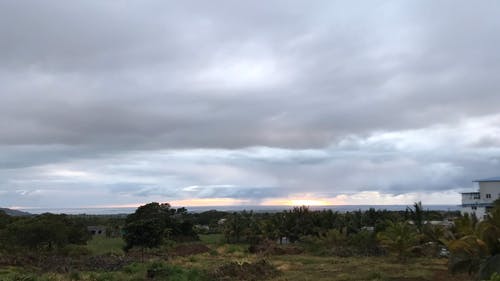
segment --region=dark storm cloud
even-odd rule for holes
[[[364,190],[402,193],[415,186],[422,186],[422,190],[446,190],[463,186],[476,175],[496,172],[497,163],[486,160],[497,157],[498,132],[493,131],[469,142],[457,144],[455,154],[438,144],[444,151],[429,157],[429,150],[413,151],[411,146],[400,150],[398,138],[375,142],[368,139],[390,132],[395,133],[421,129],[431,131],[438,125],[478,132],[462,124],[468,120],[484,120],[470,125],[489,130],[500,123],[489,118],[498,112],[500,84],[500,36],[499,3],[490,0],[472,4],[464,1],[383,1],[357,2],[319,1],[311,3],[297,1],[249,2],[219,1],[212,2],[186,1],[179,2],[143,1],[124,3],[108,1],[50,1],[3,1],[0,5],[0,167],[10,173],[1,185],[6,191],[19,188],[12,180],[35,178],[43,181],[44,176],[32,173],[38,169],[55,169],[67,166],[85,170],[92,161],[113,166],[102,168],[109,176],[92,181],[97,195],[100,189],[132,196],[172,196],[185,185],[206,186],[235,185],[230,188],[205,189],[208,195],[196,194],[200,197],[218,196],[264,198],[264,189],[250,188],[254,186],[272,186],[281,190],[268,189],[269,197],[302,190],[306,184],[313,191],[333,194]],[[180,149],[194,150],[191,160],[176,159],[182,168],[152,169],[147,165],[126,168],[116,163],[115,156],[127,163],[136,151],[151,151],[145,162],[152,162],[156,151],[175,151]],[[230,157],[210,156],[219,166],[210,176],[196,169],[204,163],[199,149],[213,149]],[[433,177],[433,181],[406,173],[401,167]],[[128,176],[128,183],[112,177],[117,170]],[[408,138],[429,138],[425,132]],[[268,152],[251,147],[268,147]],[[226,168],[227,161],[237,169]],[[129,190],[126,184],[139,186]]]
[[[499,101],[499,84],[494,78],[499,69],[498,38],[499,26],[493,17],[477,15],[493,13],[496,4],[491,1],[476,5],[474,11],[456,4],[450,16],[440,13],[447,8],[447,4],[433,4],[434,10],[425,5],[379,2],[362,6],[325,2],[306,7],[298,3],[287,5],[280,2],[264,7],[258,4],[224,2],[207,5],[189,2],[181,5],[158,2],[125,5],[92,1],[76,3],[57,1],[52,4],[3,2],[2,6],[1,54],[4,95],[1,107],[3,114],[1,143],[44,144],[99,144],[164,148],[187,147],[241,147],[259,145],[301,147],[319,147],[350,133],[363,134],[378,129],[402,129],[452,121],[459,117],[492,113]],[[247,77],[251,71],[263,71],[263,75],[286,76],[274,86],[265,84],[271,77]],[[223,71],[213,79],[198,77],[215,69]],[[274,65],[275,69],[266,74],[268,64]],[[237,79],[251,79],[238,86]]]

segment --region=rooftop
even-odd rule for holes
[[[500,175],[499,177],[495,177],[483,179],[475,180],[472,182],[500,182]]]

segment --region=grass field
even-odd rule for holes
[[[225,242],[223,234],[202,234],[200,235],[199,236],[201,241],[206,244],[211,245],[220,245],[224,243]]]
[[[148,269],[159,268],[168,273],[168,278],[157,277],[152,280],[188,281],[193,280],[202,280],[203,272],[210,272],[224,264],[235,262],[241,264],[265,259],[280,271],[280,275],[268,280],[279,281],[410,281],[443,281],[447,280],[466,281],[473,280],[467,276],[451,276],[447,271],[447,259],[414,258],[402,263],[392,257],[325,257],[306,254],[296,255],[264,256],[247,253],[247,245],[232,245],[224,244],[221,235],[203,235],[200,240],[212,250],[206,253],[196,255],[180,257],[173,257],[161,260],[157,258],[142,263],[138,262],[126,266],[119,271],[111,272],[70,272],[65,274],[57,273],[28,273],[27,269],[13,267],[0,269],[0,280],[61,281],[77,280],[88,281],[127,281],[150,280],[146,278]],[[116,238],[94,237],[87,246],[93,255],[99,255],[108,253],[125,254],[122,249],[124,243],[122,239]]]
[[[437,281],[452,280],[461,281],[472,280],[467,276],[452,276],[447,273],[447,259],[411,259],[405,263],[400,263],[392,257],[350,257],[346,258],[336,257],[321,257],[302,254],[296,255],[270,256],[266,258],[283,274],[271,280],[278,281],[362,281],[366,280],[409,281]],[[182,267],[202,269],[212,269],[222,264],[232,261],[241,262],[253,262],[263,257],[239,251],[228,251],[227,245],[217,248],[218,255],[203,254],[195,256],[172,259],[171,263]]]
[[[95,236],[87,243],[87,247],[93,255],[98,255],[110,253],[119,254],[124,254],[123,249],[125,244],[122,238],[109,238],[102,236]]]

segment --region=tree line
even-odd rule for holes
[[[494,207],[483,221],[479,222],[474,216],[462,215],[458,212],[442,212],[425,210],[419,201],[404,211],[371,210],[340,213],[332,210],[314,211],[304,205],[280,212],[255,212],[249,211],[233,212],[209,211],[198,213],[189,213],[186,208],[173,208],[167,203],[151,203],[141,206],[132,214],[125,216],[75,216],[48,214],[22,217],[12,217],[0,211],[0,252],[21,254],[26,253],[58,253],[69,245],[85,245],[91,236],[87,229],[89,225],[104,225],[115,228],[119,227],[125,243],[125,250],[154,248],[159,247],[170,241],[192,241],[198,239],[198,232],[222,233],[227,243],[243,243],[254,245],[271,241],[278,245],[288,243],[302,247],[313,254],[346,256],[353,255],[376,255],[395,254],[403,262],[411,256],[434,255],[449,255],[449,267],[452,272],[464,271],[472,273],[487,269],[493,259],[500,259],[500,201],[496,201]],[[430,224],[430,221],[441,221],[449,219],[454,221],[447,226]],[[208,228],[195,228],[200,225]]]

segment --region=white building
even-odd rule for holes
[[[494,177],[496,178],[491,178],[473,181],[479,185],[479,190],[476,192],[472,192],[462,193],[462,201],[461,210],[462,214],[466,213],[473,214],[480,220],[484,219],[489,211],[492,207],[494,201],[500,198],[500,177]]]

